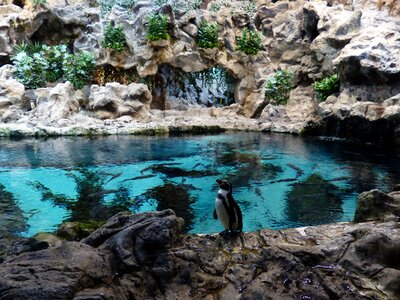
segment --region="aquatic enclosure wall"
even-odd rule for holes
[[[85,138],[81,137],[48,139],[0,140],[0,220],[2,236],[31,235],[41,231],[52,231],[63,221],[104,220],[119,211],[128,209],[134,212],[172,208],[185,220],[185,231],[197,233],[219,232],[223,229],[219,222],[212,218],[217,187],[215,179],[224,178],[232,182],[234,196],[243,211],[245,232],[262,228],[285,228],[353,220],[357,196],[360,192],[376,188],[389,191],[394,184],[400,181],[400,150],[385,150],[330,141],[309,140],[294,136],[243,132],[240,133],[200,136],[153,137],[116,136]]]

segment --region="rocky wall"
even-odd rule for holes
[[[400,90],[398,82],[399,72],[397,59],[400,18],[384,9],[378,10],[375,3],[367,1],[277,1],[258,1],[255,15],[224,8],[214,14],[205,8],[213,3],[203,3],[201,10],[176,13],[168,4],[158,9],[168,17],[171,39],[163,42],[146,42],[146,15],[154,9],[149,1],[138,1],[131,10],[115,6],[108,15],[102,16],[96,1],[48,1],[46,5],[35,6],[28,1],[18,5],[7,2],[0,6],[0,81],[1,91],[0,120],[11,128],[17,123],[26,126],[43,126],[64,127],[68,124],[87,128],[88,123],[109,122],[154,122],[156,127],[170,126],[157,117],[162,114],[152,109],[172,110],[179,120],[182,111],[193,110],[193,99],[180,98],[173,104],[161,90],[155,92],[149,87],[152,97],[146,92],[138,102],[125,104],[126,94],[123,88],[114,89],[111,104],[94,105],[93,101],[107,94],[111,87],[88,87],[68,95],[79,98],[75,108],[60,108],[63,112],[54,112],[54,117],[46,117],[49,122],[42,123],[40,110],[47,110],[44,105],[47,92],[23,91],[21,85],[12,80],[12,67],[8,65],[14,46],[24,41],[37,41],[46,44],[56,44],[63,40],[73,51],[87,50],[95,53],[97,68],[112,67],[132,73],[144,82],[151,77],[161,78],[163,65],[189,73],[209,70],[216,66],[227,72],[234,82],[232,102],[234,107],[218,110],[203,110],[207,118],[218,118],[222,115],[230,115],[230,123],[235,122],[232,118],[253,117],[256,121],[255,130],[268,130],[299,133],[310,124],[322,124],[317,134],[332,134],[335,130],[324,130],[332,124],[353,123],[348,118],[360,117],[363,121],[359,127],[355,121],[355,132],[362,130],[366,125],[379,119],[391,124],[388,128],[392,140],[398,136],[399,104],[397,100]],[[294,87],[286,106],[277,105],[264,97],[264,83],[278,68],[292,70],[295,76]],[[202,19],[218,22],[221,29],[220,35],[221,47],[217,49],[201,49],[196,44],[197,32]],[[124,28],[128,49],[120,53],[100,47],[104,28],[109,21]],[[236,50],[236,39],[246,27],[255,28],[262,33],[263,49],[256,55],[248,55]],[[317,101],[312,88],[313,82],[335,72],[339,74],[341,84],[340,91],[321,103]],[[30,105],[38,92],[43,100]],[[168,81],[156,79],[153,84],[163,84]],[[192,126],[199,120],[187,120]],[[197,100],[197,104],[204,107],[203,101]],[[327,125],[326,120],[335,120]],[[56,87],[48,86],[49,91]],[[124,121],[115,121],[122,117]]]

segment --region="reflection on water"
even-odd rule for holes
[[[119,211],[128,210],[135,212],[171,208],[184,219],[186,231],[204,233],[222,231],[221,225],[212,218],[217,187],[215,180],[220,177],[232,181],[235,197],[242,209],[244,218],[244,231],[262,228],[283,228],[352,220],[358,193],[374,188],[380,188],[388,192],[400,179],[400,151],[396,149],[385,150],[364,146],[358,146],[337,142],[331,142],[285,135],[242,132],[238,133],[202,136],[148,137],[117,136],[89,138],[68,138],[12,140],[0,139],[0,209],[15,225],[8,227],[13,234],[31,235],[40,231],[50,231],[63,221],[105,220]],[[12,214],[6,208],[11,207]]]

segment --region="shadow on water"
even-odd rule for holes
[[[306,180],[292,184],[292,188],[286,195],[286,205],[285,212],[288,221],[300,223],[304,225],[314,225],[337,222],[343,214],[342,203],[338,187],[326,180],[320,174],[312,174]]]
[[[70,198],[63,194],[55,194],[43,184],[37,181],[31,183],[42,195],[42,201],[51,201],[53,205],[65,208],[71,213],[66,221],[76,222],[85,222],[91,220],[95,220],[102,221],[106,220],[118,212],[138,209],[141,204],[141,200],[130,198],[128,190],[122,186],[115,190],[108,190],[104,189],[104,184],[119,175],[103,174],[92,171],[87,168],[83,167],[70,172],[69,174],[74,180],[76,184],[77,199]],[[113,195],[113,199],[108,203],[105,202],[105,195]]]
[[[12,194],[6,190],[4,186],[0,184],[0,263],[2,259],[1,258],[7,249],[19,235],[20,232],[26,231],[27,227],[25,218],[20,208],[18,207]]]

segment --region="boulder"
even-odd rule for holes
[[[36,115],[39,120],[45,124],[51,124],[56,122],[61,119],[67,119],[80,110],[80,106],[79,102],[75,97],[75,91],[73,87],[72,83],[68,82],[58,84],[52,88],[47,88],[37,89],[35,93],[37,100],[37,106]]]
[[[104,86],[92,85],[89,98],[88,109],[95,111],[98,117],[109,118],[117,118],[123,116],[131,116],[137,119],[142,119],[148,117],[152,97],[151,93],[146,85],[142,84],[133,83],[127,86],[114,82],[112,83],[108,83]]]
[[[388,194],[382,192],[382,191],[376,189],[367,192],[361,193],[358,198],[358,202],[355,214],[354,221],[356,222],[377,221],[400,220],[400,192],[396,191]]]

